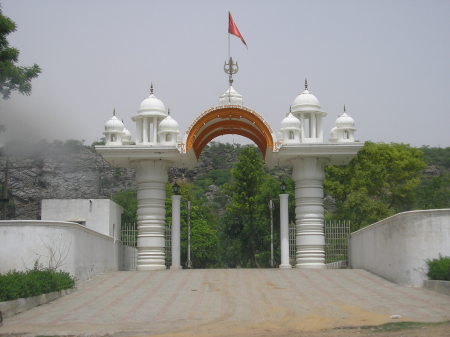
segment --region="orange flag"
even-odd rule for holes
[[[236,25],[234,21],[230,12],[229,13],[229,26],[228,30],[229,34],[232,34],[240,38],[241,40],[247,48],[248,48],[246,43],[242,35]]]

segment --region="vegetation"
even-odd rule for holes
[[[7,39],[7,35],[15,31],[16,29],[16,24],[9,18],[3,15],[0,8],[0,93],[3,97],[5,99],[9,98],[12,91],[17,91],[23,94],[29,95],[31,92],[31,80],[39,75],[41,71],[39,66],[36,64],[30,67],[21,67],[16,65],[19,57],[19,50],[9,46]]]
[[[427,274],[430,280],[439,280],[450,281],[450,256],[445,256],[447,257],[440,256],[439,258],[431,260],[427,260],[427,265],[428,263],[429,270]]]
[[[396,213],[413,209],[415,203],[417,188],[420,182],[421,171],[425,168],[426,164],[423,159],[423,154],[420,150],[404,144],[378,144],[367,142],[364,147],[352,161],[346,166],[327,166],[326,171],[326,178],[324,184],[326,194],[332,196],[335,202],[335,209],[334,218],[351,221],[353,231],[366,226],[381,219]]]
[[[295,219],[294,183],[291,178],[290,170],[279,168],[269,171],[264,165],[257,147],[212,143],[203,151],[198,167],[193,171],[176,172],[174,179],[181,185],[182,200],[181,211],[182,261],[187,262],[187,201],[191,201],[191,260],[195,268],[226,267],[268,267],[270,258],[270,218],[268,203],[271,198],[275,201],[274,222],[274,240],[275,262],[279,261],[279,215],[278,198],[280,181],[284,181],[289,198],[289,219]],[[450,207],[449,197],[450,149],[423,148],[419,149],[402,144],[377,144],[368,142],[348,166],[330,166],[326,168],[325,189],[326,220],[351,220],[353,231],[390,215],[406,210]],[[112,198],[125,208],[124,223],[136,224],[136,191],[128,190],[119,193]],[[171,224],[171,184],[167,184],[166,224]]]
[[[67,272],[57,271],[50,269],[44,269],[35,264],[34,268],[25,272],[11,271],[6,274],[0,275],[0,301],[7,301],[22,298],[30,297],[61,290],[73,288],[75,284],[75,280]]]

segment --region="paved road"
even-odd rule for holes
[[[450,297],[422,289],[399,286],[362,270],[326,270],[230,269],[226,270],[193,270],[134,272],[117,272],[101,275],[80,285],[77,291],[60,299],[5,320],[0,330],[0,335],[11,333],[30,333],[42,335],[63,334],[128,335],[207,336],[247,336],[250,330],[255,337],[260,332],[273,332],[278,336],[296,331],[306,331],[346,326],[374,325],[392,321],[391,315],[401,315],[403,320],[422,321],[437,321],[450,320]]]

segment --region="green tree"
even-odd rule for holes
[[[5,100],[10,97],[11,92],[16,90],[23,94],[29,95],[32,89],[31,82],[32,79],[38,76],[41,71],[40,67],[36,64],[30,67],[17,66],[19,55],[19,50],[9,46],[7,39],[7,35],[15,31],[16,29],[16,24],[9,18],[3,15],[3,14],[0,8],[0,93]]]
[[[417,189],[417,200],[416,209],[429,209],[450,208],[450,172],[448,172],[435,177],[424,177],[421,182]]]
[[[351,220],[352,230],[356,230],[395,213],[412,209],[415,202],[415,191],[420,181],[420,174],[425,165],[421,151],[404,144],[376,144],[368,141],[363,148],[349,165],[343,167],[333,166],[326,167],[326,178],[324,184],[326,193],[334,198],[336,206],[335,218]]]
[[[278,192],[278,182],[273,179],[269,179],[268,175],[264,170],[262,158],[258,150],[253,147],[245,147],[240,152],[237,162],[231,171],[232,181],[224,187],[230,198],[230,202],[222,219],[222,225],[224,249],[222,249],[227,265],[233,267],[239,265],[245,267],[260,267],[263,263],[268,266],[268,250],[270,252],[270,234],[269,217],[267,204],[271,197],[275,199]],[[274,229],[280,227],[274,225]]]
[[[122,220],[122,228],[136,228],[137,224],[137,193],[135,189],[131,189],[118,192],[112,196],[112,200],[118,204],[123,207]]]

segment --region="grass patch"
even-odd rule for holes
[[[42,269],[36,265],[33,269],[23,272],[13,271],[0,275],[0,301],[7,301],[22,298],[30,297],[61,290],[73,288],[75,284],[75,280],[69,273],[47,269]]]
[[[446,321],[442,322],[391,322],[377,326],[363,326],[359,328],[364,329],[370,330],[373,332],[394,332],[409,329],[414,329],[423,327],[443,325],[446,324],[450,324],[450,321]]]

